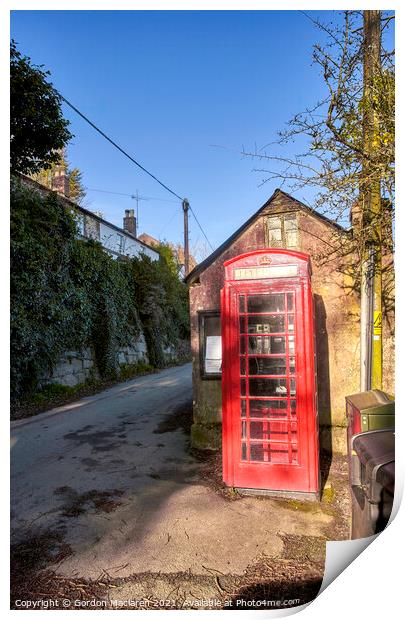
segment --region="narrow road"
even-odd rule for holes
[[[173,455],[173,443],[179,443],[183,453],[185,438],[181,430],[171,434],[171,446],[166,446],[162,435],[153,433],[159,423],[172,411],[181,406],[191,405],[191,364],[171,368],[155,374],[137,378],[113,387],[98,395],[68,405],[53,415],[43,414],[11,426],[11,505],[12,527],[15,539],[23,537],[33,524],[37,527],[73,526],[72,520],[65,516],[68,512],[78,517],[85,513],[91,503],[102,503],[102,497],[97,497],[97,492],[104,493],[105,501],[121,501],[118,494],[139,491],[140,483],[150,481],[159,466]],[[93,492],[93,502],[84,495]]]
[[[188,434],[181,429],[181,416],[192,407],[191,364],[125,382],[93,397],[66,406],[62,411],[13,425],[11,434],[12,492],[12,542],[37,540],[41,533],[56,535],[69,551],[53,569],[63,576],[95,579],[106,574],[108,579],[129,578],[121,588],[114,587],[114,596],[142,598],[150,595],[164,597],[173,591],[173,578],[179,592],[203,598],[218,595],[218,575],[240,576],[263,557],[275,559],[284,557],[286,536],[324,541],[324,530],[334,519],[317,504],[308,511],[297,511],[286,505],[270,499],[253,497],[225,498],[202,474],[203,464],[190,454]]]

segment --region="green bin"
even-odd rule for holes
[[[388,394],[380,390],[375,389],[346,396],[346,409],[348,424],[348,443],[349,455],[351,447],[351,438],[360,433],[383,429],[391,429],[395,428],[395,401],[390,398]]]

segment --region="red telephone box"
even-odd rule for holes
[[[277,249],[251,251],[225,262],[225,285],[221,292],[222,345],[223,477],[226,485],[238,488],[298,493],[319,494],[319,459],[316,385],[310,257],[300,252]]]

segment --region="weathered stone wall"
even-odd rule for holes
[[[51,375],[43,378],[40,385],[53,384],[57,384],[74,387],[92,378],[99,378],[94,352],[91,348],[85,348],[80,351],[69,351],[64,354]],[[124,347],[119,350],[117,357],[118,367],[121,367],[139,362],[149,363],[146,341],[142,333],[138,338],[133,340],[130,346]],[[180,340],[177,347],[169,346],[164,349],[164,356],[167,364],[175,363],[180,360],[188,360],[190,353],[190,346],[189,341]]]
[[[43,378],[42,385],[49,384],[58,384],[73,387],[83,383],[92,377],[98,377],[95,364],[93,351],[89,348],[86,348],[81,351],[69,351],[64,354],[51,375]]]
[[[281,193],[224,252],[200,274],[199,283],[190,285],[191,340],[193,367],[193,399],[194,421],[192,429],[192,441],[196,447],[216,449],[221,446],[221,379],[203,380],[200,373],[198,310],[220,310],[220,292],[224,282],[224,261],[246,252],[267,247],[266,232],[266,218],[268,214],[297,210],[299,231],[299,250],[311,255],[312,271],[312,285],[314,297],[319,417],[321,446],[326,450],[344,453],[346,449],[346,434],[345,395],[359,391],[359,360],[360,330],[359,297],[354,288],[353,268],[358,258],[355,253],[346,254],[340,249],[350,238],[348,234],[307,211],[299,209],[297,202]],[[383,338],[384,348],[384,389],[393,394],[394,369],[393,342],[393,319],[384,328]]]
[[[190,342],[187,338],[187,340],[179,340],[176,347],[171,345],[164,348],[164,356],[167,364],[174,363],[181,361],[188,361],[190,358]]]
[[[43,378],[42,385],[49,384],[59,384],[72,387],[79,385],[90,379],[99,377],[95,360],[94,351],[90,348],[85,348],[80,351],[69,351],[65,353],[51,375]],[[148,357],[146,343],[142,333],[131,345],[123,348],[118,351],[118,365],[121,366],[142,361],[148,363]]]
[[[345,396],[359,390],[360,364],[360,327],[359,298],[353,287],[350,267],[336,250],[340,243],[340,237],[334,229],[313,217],[299,213],[300,249],[312,256],[312,288],[314,297],[317,364],[318,404],[321,446],[328,451],[346,452],[346,429]],[[349,261],[358,259],[351,255]]]
[[[118,353],[118,363],[120,366],[124,364],[132,364],[141,361],[148,363],[149,361],[146,342],[143,334],[141,334],[130,346],[120,349]]]

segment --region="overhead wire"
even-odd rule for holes
[[[183,198],[161,181],[152,173],[130,155],[95,124],[77,108],[62,95],[59,93],[62,100],[82,118],[90,125],[101,135],[126,157],[169,192],[180,200],[183,200]]]
[[[189,208],[196,222],[205,238],[210,247],[213,252],[214,250],[214,249],[209,240],[195,214],[190,204],[189,207]]]
[[[161,186],[181,201],[185,200],[182,197],[164,183],[155,175],[148,170],[133,157],[129,154],[113,140],[74,105],[60,93],[59,94],[60,98],[74,111],[94,129],[119,151],[139,168],[158,183]],[[208,238],[190,204],[189,208],[197,224],[205,238],[213,252],[214,249]],[[97,191],[106,191],[104,190],[94,190]]]
[[[125,193],[94,188],[85,187],[86,191],[91,191],[104,193],[129,197],[133,199],[139,198],[137,199],[142,200],[152,200],[178,204],[178,201],[173,200],[154,197],[134,194],[129,194]]]

